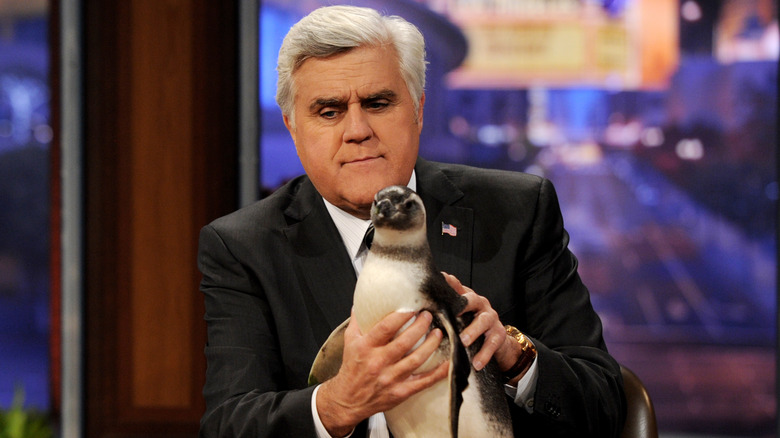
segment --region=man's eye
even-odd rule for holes
[[[382,109],[388,106],[390,104],[389,103],[382,101],[375,101],[367,103],[366,107],[369,109],[377,110],[378,109]]]
[[[331,119],[335,118],[338,114],[339,113],[335,110],[327,110],[329,111],[324,111],[320,112],[320,117],[326,118],[327,119]]]

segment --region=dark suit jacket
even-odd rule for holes
[[[201,288],[205,296],[208,342],[205,350],[208,366],[204,394],[208,408],[201,422],[201,437],[315,437],[310,405],[313,388],[307,388],[307,376],[314,357],[331,331],[349,316],[356,277],[350,259],[321,198],[306,176],[293,180],[267,198],[213,222],[201,230],[198,263],[203,276]],[[550,181],[531,175],[420,161],[416,164],[417,188],[428,213],[428,236],[437,266],[488,298],[504,324],[513,324],[532,338],[538,349],[538,375],[533,414],[513,405],[513,418],[518,436],[584,436],[603,437],[616,436],[622,424],[625,405],[619,366],[605,350],[600,320],[591,306],[588,292],[577,274],[577,260],[567,249],[568,235],[564,229],[556,195]],[[457,227],[456,237],[441,232],[442,222]]]

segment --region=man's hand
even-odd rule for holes
[[[342,366],[336,376],[321,385],[317,395],[317,409],[322,423],[332,436],[344,436],[350,433],[359,422],[376,413],[391,409],[412,395],[433,385],[448,375],[448,361],[444,362],[429,372],[418,374],[411,374],[434,353],[442,339],[442,333],[438,328],[428,332],[432,318],[429,312],[423,310],[409,327],[395,337],[400,328],[416,314],[409,312],[395,312],[385,317],[365,334],[361,332],[353,316],[345,332]],[[411,348],[427,333],[427,339],[411,353]]]
[[[484,335],[484,342],[480,350],[472,359],[472,365],[477,370],[484,368],[491,358],[495,359],[501,372],[511,368],[517,361],[522,353],[520,345],[513,339],[509,337],[496,312],[485,297],[479,295],[469,288],[465,286],[454,276],[443,272],[446,281],[454,290],[467,299],[468,303],[461,313],[474,312],[474,318],[471,324],[462,330],[460,334],[461,342],[467,347],[476,341],[479,337]]]

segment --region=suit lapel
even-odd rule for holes
[[[471,285],[471,278],[473,235],[473,209],[453,205],[464,196],[461,190],[453,184],[447,176],[435,165],[419,158],[416,168],[418,180],[418,191],[426,207],[427,217],[427,232],[430,246],[434,256],[434,260],[438,269],[454,275],[465,285]],[[452,234],[443,232],[443,227],[448,227]]]
[[[296,197],[285,212],[292,220],[292,224],[283,230],[294,251],[293,262],[302,282],[303,293],[309,306],[307,309],[317,341],[321,345],[330,333],[350,315],[356,278],[354,270],[338,231],[329,216],[321,198],[308,180],[302,186]]]

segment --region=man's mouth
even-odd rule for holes
[[[379,156],[367,156],[365,157],[360,157],[346,162],[345,164],[356,164],[367,163],[376,160],[380,158]]]

